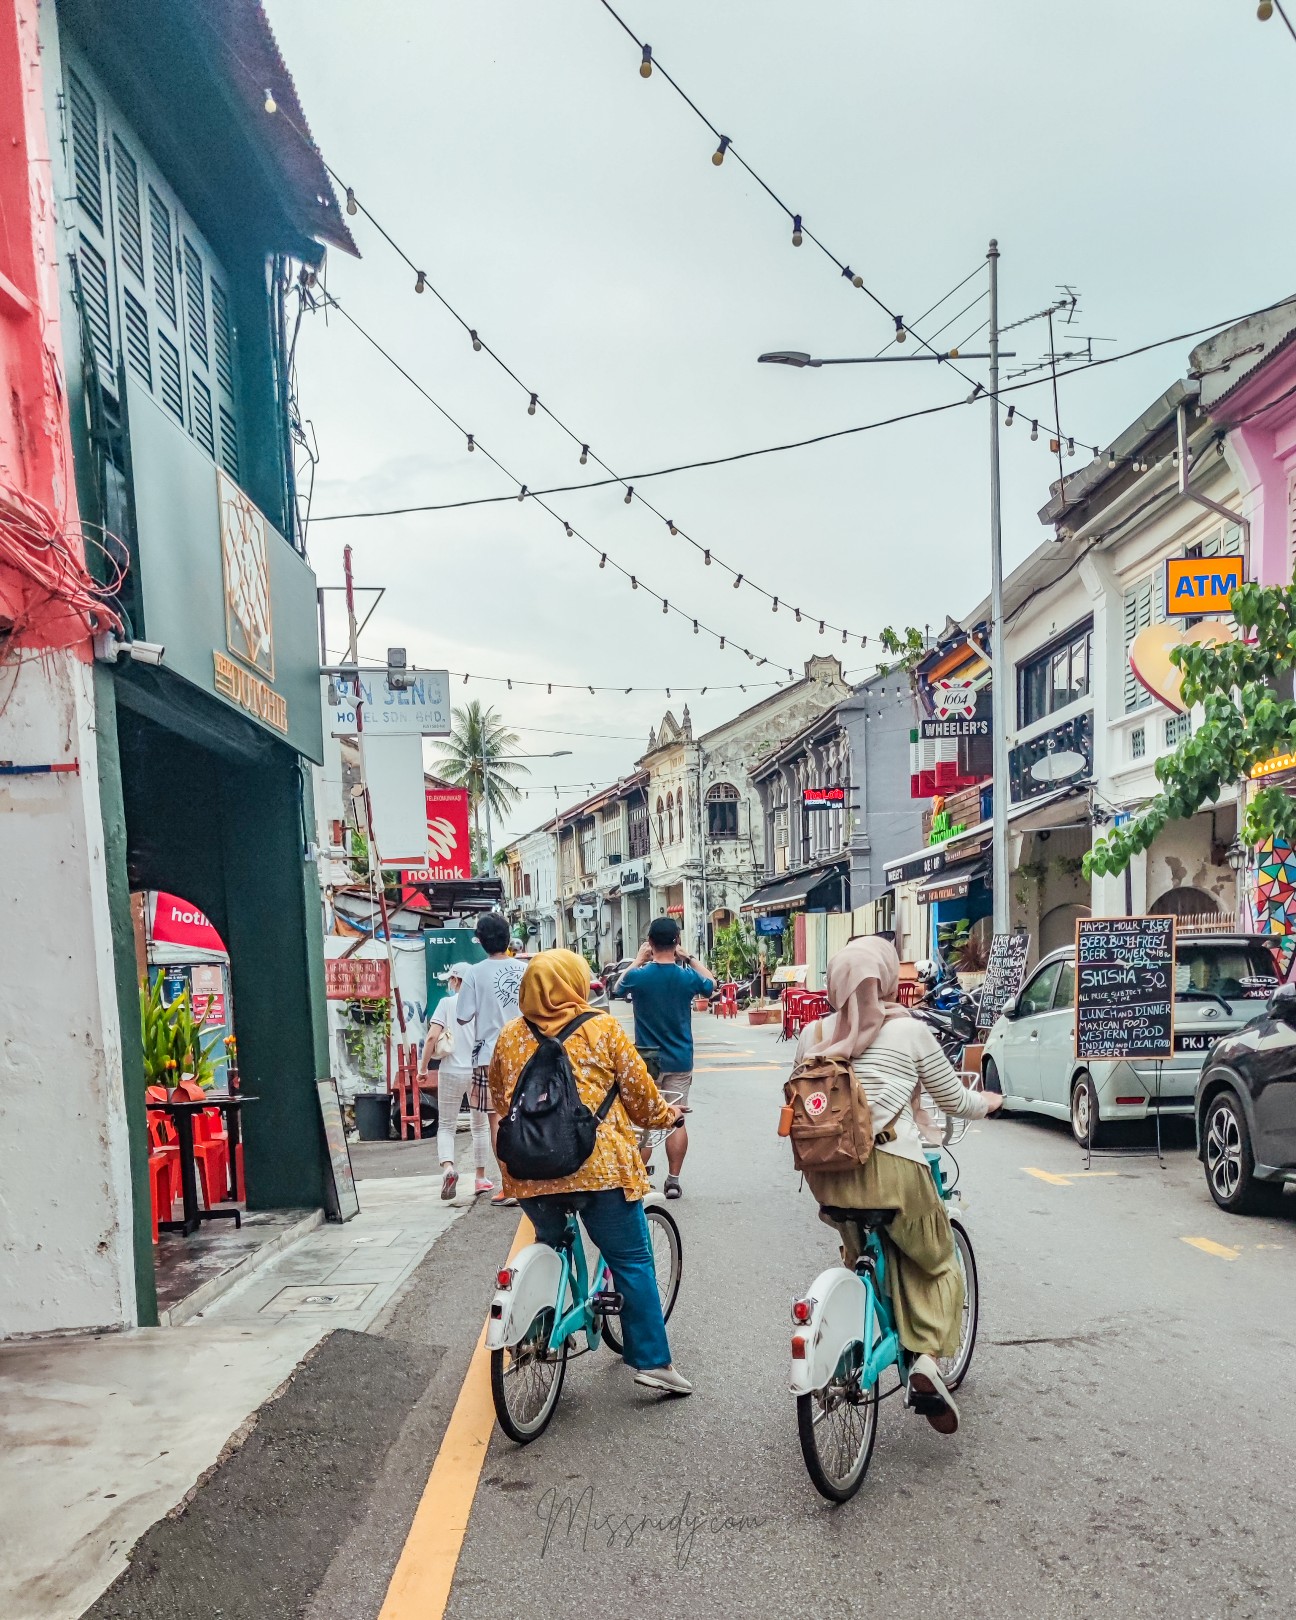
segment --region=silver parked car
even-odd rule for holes
[[[1156,1112],[1193,1117],[1197,1082],[1206,1054],[1220,1037],[1235,1033],[1256,1016],[1277,985],[1273,956],[1263,935],[1180,935],[1176,948],[1174,1057],[1162,1064],[1159,1085],[1154,1062],[1115,1060],[1083,1063],[1075,1057],[1075,951],[1069,946],[1047,956],[1004,1010],[987,1037],[981,1066],[987,1090],[1002,1091],[1008,1107],[1068,1119],[1077,1142],[1098,1147],[1112,1122],[1146,1119]]]

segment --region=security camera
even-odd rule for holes
[[[162,644],[139,641],[120,641],[110,632],[101,632],[94,637],[94,655],[99,661],[114,665],[124,656],[142,664],[157,666],[163,663],[166,647]]]

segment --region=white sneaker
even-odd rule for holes
[[[672,1365],[660,1368],[639,1370],[635,1372],[634,1382],[644,1387],[666,1394],[681,1396],[689,1396],[693,1391],[693,1385]]]
[[[928,1355],[919,1355],[914,1361],[909,1371],[905,1404],[926,1418],[932,1427],[940,1433],[948,1435],[956,1432],[959,1425],[958,1410],[934,1360]]]

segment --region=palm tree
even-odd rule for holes
[[[515,805],[521,793],[513,778],[529,770],[509,757],[520,740],[517,734],[506,728],[495,709],[472,699],[465,707],[452,709],[452,730],[434,767],[447,781],[468,790],[476,845],[487,850],[487,861],[478,863],[489,874],[491,812],[501,817]],[[487,841],[483,846],[479,817],[483,799],[486,805]]]

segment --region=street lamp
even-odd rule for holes
[[[948,351],[862,357],[814,357],[803,351],[771,351],[758,356],[758,363],[787,365],[796,368],[817,368],[827,365],[841,365],[920,362],[925,361],[945,362],[957,360],[991,359],[991,354],[979,352],[967,354],[954,347]]]
[[[486,811],[486,828],[488,861],[487,874],[489,878],[493,869],[493,842],[490,799],[490,763],[483,754],[481,758],[483,778],[483,795]],[[564,749],[545,753],[528,753],[503,756],[499,763],[515,760],[569,757],[573,751]]]
[[[999,348],[998,289],[998,243],[992,238],[987,255],[989,270],[989,352],[961,356],[959,350],[867,357],[819,358],[802,351],[770,351],[758,357],[758,363],[780,364],[800,368],[818,368],[825,365],[864,364],[926,360],[985,359],[990,361],[988,390],[978,384],[971,400],[984,392],[990,401],[990,504],[992,635],[992,802],[994,862],[993,867],[993,932],[1006,933],[1009,927],[1007,856],[1009,681],[1004,639],[1003,589],[998,404],[1000,359],[1014,355]],[[902,331],[897,319],[897,336]]]

